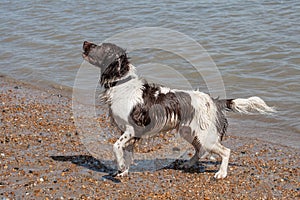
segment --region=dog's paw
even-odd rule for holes
[[[211,161],[216,161],[217,159],[210,153],[206,152],[203,156],[202,155],[200,159],[207,159]]]
[[[226,172],[219,170],[214,176],[214,178],[218,179],[222,179],[226,177],[227,176],[227,172]]]
[[[117,174],[117,177],[123,177],[128,176],[128,170],[126,170],[122,172]]]
[[[124,177],[128,175],[128,170],[122,171],[118,170],[120,171],[118,171],[114,173],[110,175],[113,177]]]
[[[217,161],[217,159],[212,155],[211,155],[206,158],[207,159],[211,161]]]
[[[213,161],[217,161],[217,160],[212,154],[209,158],[209,160]]]

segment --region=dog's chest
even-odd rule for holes
[[[128,119],[132,110],[132,109],[136,104],[141,103],[143,102],[142,95],[141,86],[140,82],[135,81],[137,80],[133,80],[125,84],[120,85],[111,89],[109,93],[110,104],[110,108],[112,113],[112,116],[117,124],[121,128],[128,124]]]
[[[128,116],[129,116],[133,105],[131,105],[131,102],[126,99],[115,99],[111,104],[110,108],[112,113],[112,116],[117,124],[119,125],[117,126],[122,126],[128,124]]]

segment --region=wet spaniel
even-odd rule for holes
[[[109,43],[105,43],[98,45],[85,41],[83,45],[83,57],[85,60],[101,69],[101,78],[100,83],[105,89],[104,96],[110,108],[111,115],[119,128],[124,132],[112,147],[118,164],[118,169],[117,176],[122,176],[127,175],[129,169],[129,165],[124,158],[124,148],[132,141],[141,138],[152,136],[157,133],[175,129],[179,132],[182,137],[192,144],[195,149],[195,155],[183,166],[187,167],[193,165],[200,157],[200,147],[209,153],[214,153],[222,157],[221,167],[214,177],[218,179],[226,177],[228,164],[230,153],[230,149],[222,146],[220,142],[228,127],[228,123],[224,113],[226,111],[232,111],[246,114],[251,113],[269,114],[276,111],[267,105],[261,98],[257,97],[230,99],[214,99],[207,94],[197,91],[191,91],[172,89],[159,85],[149,83],[145,80],[138,77],[134,66],[129,61],[125,50],[114,44]]]

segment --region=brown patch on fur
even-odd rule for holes
[[[162,110],[163,108],[166,113],[166,117],[171,119],[172,114],[177,117],[179,121],[181,119],[181,115],[179,102],[176,96],[173,92],[169,92],[165,94],[160,92],[160,87],[156,85],[145,83],[143,89],[142,88],[143,93],[142,97],[143,97],[144,102],[143,104],[139,104],[134,107],[130,115],[134,122],[139,126],[145,126],[149,125],[151,121],[150,114],[151,107],[155,105],[161,106]],[[155,95],[158,91],[158,95],[156,97]],[[178,126],[178,122],[175,127],[174,128]]]

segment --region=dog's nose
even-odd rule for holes
[[[87,41],[84,41],[83,46],[83,50],[85,55],[88,55],[92,46],[96,46],[94,44]]]
[[[83,48],[84,54],[88,54],[88,53],[90,49],[90,43],[86,41],[84,41],[83,46]]]

